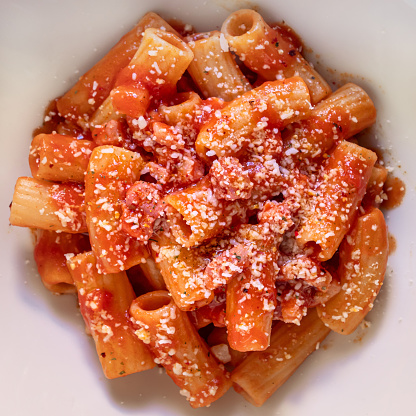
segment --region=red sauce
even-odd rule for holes
[[[35,246],[34,251],[34,258],[37,265],[39,274],[43,277],[46,266],[53,263],[56,270],[58,271],[59,269],[64,270],[66,269],[66,259],[63,251],[59,244],[55,244],[50,242],[47,238],[41,238]],[[71,252],[73,252],[73,248],[71,248]]]
[[[406,189],[404,182],[399,178],[388,175],[387,179],[384,185],[384,191],[389,199],[382,202],[382,208],[387,209],[392,209],[398,207],[401,203],[404,197]]]
[[[83,207],[85,203],[84,199],[85,197],[84,188],[82,185],[74,184],[61,184],[55,188],[57,189],[52,188],[50,193],[52,198],[57,204],[59,208],[64,208],[68,207],[75,208],[79,208]]]
[[[283,21],[279,23],[270,24],[270,25],[274,30],[278,31],[281,36],[295,48],[299,50],[303,50],[303,42],[300,36],[290,27]]]
[[[99,311],[111,311],[113,315],[113,312],[111,306],[112,304],[113,294],[108,291],[98,288],[90,290],[86,295],[78,295],[84,299],[84,301],[80,302],[80,309],[83,316],[90,324],[93,323]],[[87,306],[92,300],[97,307],[92,308],[89,306]]]
[[[210,321],[217,327],[225,327],[225,303],[226,299],[225,286],[216,290],[215,296],[212,302],[207,305],[200,308],[195,312],[199,317],[199,319]]]
[[[64,121],[64,118],[59,116],[57,108],[57,102],[59,98],[57,98],[50,101],[44,112],[43,124],[40,126],[34,129],[32,133],[32,138],[39,134],[43,133],[45,134],[49,134],[57,130],[57,127],[61,121]]]
[[[128,66],[122,69],[117,76],[115,83],[116,90],[121,87],[132,89],[134,88],[139,97],[142,97],[145,92],[147,100],[149,100],[149,94],[153,96],[153,100],[163,98],[163,99],[176,93],[176,86],[166,82],[164,83],[159,83],[158,81],[161,76],[157,71],[148,72],[148,68],[144,68],[136,64],[137,65]]]
[[[187,36],[191,34],[195,33],[195,31],[194,27],[188,24],[183,23],[181,20],[174,18],[166,20],[172,28],[173,28],[183,37]]]
[[[388,233],[388,237],[389,251],[389,255],[393,254],[396,250],[397,248],[397,242],[395,237],[390,233]]]

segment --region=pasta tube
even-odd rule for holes
[[[310,110],[310,102],[308,88],[301,78],[294,77],[280,81],[267,82],[235,99],[221,111],[218,118],[214,118],[202,128],[198,136],[195,146],[198,155],[204,160],[209,161],[212,156],[220,157],[241,155],[248,145],[252,134],[267,127],[271,128],[275,127],[282,129],[288,124],[306,117]]]
[[[313,160],[322,159],[325,155],[334,145],[339,143],[352,137],[374,123],[376,118],[376,110],[372,101],[366,92],[358,86],[352,83],[348,83],[317,104],[312,110],[308,118],[293,125],[293,133],[286,138],[284,142],[284,150],[286,155],[293,154],[293,160],[297,163],[306,159],[308,164]]]
[[[39,134],[33,138],[29,155],[29,163],[33,177],[39,179],[61,182],[69,181],[74,182],[84,182],[86,172],[90,155],[94,147],[94,143],[88,140],[79,140],[73,137],[54,134]]]
[[[194,249],[184,248],[164,233],[159,233],[155,240],[151,244],[155,258],[156,263],[159,267],[167,287],[175,302],[179,308],[186,311],[201,307],[211,302],[213,294],[207,287],[207,283],[204,277],[204,270],[209,261],[203,247]]]
[[[38,272],[45,287],[52,292],[60,294],[69,293],[76,293],[76,289],[71,275],[67,267],[66,260],[66,256],[71,256],[90,249],[88,237],[83,234],[58,233],[53,231],[39,229],[35,231],[35,239],[34,258],[37,265]]]
[[[51,182],[42,181],[27,177],[22,177],[17,180],[10,212],[10,224],[17,226],[35,228],[39,228],[47,230],[71,233],[81,233],[87,231],[84,195],[84,187],[81,185],[65,183],[59,184],[55,184]]]
[[[188,71],[195,83],[199,88],[205,98],[212,97],[218,97],[226,101],[230,101],[241,95],[245,92],[251,90],[251,86],[235,62],[226,42],[224,35],[217,31],[213,31],[205,35],[199,35],[197,39],[189,41],[188,45],[194,53],[194,58],[188,69]]]
[[[331,330],[326,327],[318,317],[315,309],[311,309],[306,317],[302,319],[300,325],[279,323],[273,328],[270,347],[264,351],[251,353],[245,360],[240,363],[232,373],[232,379],[235,390],[251,403],[257,406],[261,406],[294,372],[325,338]]]
[[[327,261],[333,256],[351,225],[357,210],[366,191],[366,187],[377,158],[376,154],[372,151],[349,142],[345,141],[339,144],[329,159],[320,177],[315,191],[311,191],[313,195],[313,201],[310,209],[305,215],[303,222],[296,238],[301,247],[311,242],[316,243],[320,250],[318,256],[319,261]]]
[[[331,93],[331,89],[327,82],[317,73],[298,51],[296,47],[292,44],[277,30],[271,28],[263,19],[260,14],[253,10],[243,9],[231,14],[223,23],[222,30],[232,50],[237,54],[247,67],[259,74],[266,80],[274,80],[282,77],[287,78],[297,75],[304,80],[310,92],[312,104],[315,104]]]
[[[259,253],[251,260],[251,265],[227,284],[226,317],[229,346],[235,350],[243,352],[248,351],[257,351],[264,350],[269,346],[271,333],[273,314],[276,304],[275,272],[272,261],[266,253]]]
[[[371,208],[368,212],[358,218],[356,222],[342,243],[340,249],[340,265],[338,271],[341,282],[341,290],[337,295],[321,305],[317,306],[318,315],[325,325],[337,332],[347,335],[354,331],[372,308],[374,301],[382,286],[387,265],[388,249],[388,240],[387,229],[382,212],[377,208]]]
[[[100,146],[94,149],[90,159],[86,181],[85,199],[87,208],[87,223],[92,249],[97,259],[97,264],[100,272],[115,273],[129,268],[144,261],[148,255],[143,243],[133,238],[122,230],[121,218],[122,214],[121,202],[125,198],[126,187],[131,185],[139,179],[141,170],[145,166],[140,154],[113,146]]]
[[[137,50],[141,42],[145,28],[163,28],[168,31],[177,33],[168,23],[155,13],[147,13],[132,30],[125,35],[105,56],[86,73],[85,73],[75,85],[57,101],[57,106],[60,114],[66,118],[74,121],[79,125],[83,126],[88,122],[90,117],[98,108],[107,97],[113,87],[116,78],[121,69],[127,66]]]
[[[125,272],[113,274],[102,274],[98,272],[96,259],[92,252],[87,252],[68,259],[68,267],[77,288],[81,313],[88,328],[95,342],[97,353],[106,378],[112,379],[153,368],[154,364],[152,357],[144,344],[136,337],[128,316],[128,310],[135,297],[133,290]]]
[[[181,389],[180,393],[185,396],[193,408],[207,406],[225,393],[231,385],[231,381],[223,366],[218,363],[210,352],[208,347],[190,321],[186,313],[180,310],[166,291],[154,291],[141,296],[134,300],[130,308],[130,313],[137,329],[136,334],[148,346],[154,357],[155,362],[162,365],[170,377]]]

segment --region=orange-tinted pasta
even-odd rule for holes
[[[148,13],[143,17],[133,29],[129,32],[111,49],[107,55],[85,74],[81,78],[68,92],[58,99],[57,107],[60,113],[66,118],[74,121],[82,126],[88,125],[89,118],[102,103],[109,94],[113,86],[116,77],[121,69],[127,66],[140,44],[143,36],[143,31],[147,28],[164,28],[165,30],[174,32],[174,29],[165,21],[161,17],[154,13]]]
[[[79,140],[73,137],[56,134],[39,134],[33,139],[29,155],[29,163],[33,177],[37,179],[60,182],[84,182],[86,172],[90,156],[95,146],[94,143],[88,140]]]
[[[231,386],[231,381],[229,375],[221,364],[217,362],[185,313],[178,308],[166,291],[155,291],[141,296],[132,303],[130,310],[134,323],[137,328],[136,335],[148,345],[157,362],[165,368],[168,374],[181,389],[181,394],[186,397],[192,407],[196,408],[208,405],[223,395]]]
[[[388,250],[388,240],[387,229],[382,212],[376,208],[372,208],[367,212],[359,217],[340,247],[340,264],[338,272],[340,277],[341,290],[337,295],[323,304],[317,306],[318,315],[327,326],[338,333],[349,334],[355,330],[372,308],[374,300],[379,292],[383,283],[387,264]]]
[[[317,347],[323,341],[330,331],[318,317],[315,310],[311,310],[309,314],[303,319],[300,325],[278,323],[273,330],[270,347],[265,351],[252,353],[238,365],[232,373],[232,378],[235,390],[241,394],[251,403],[257,406],[261,406],[293,373],[297,368]]]
[[[374,152],[351,143],[344,141],[339,144],[326,164],[314,193],[310,214],[306,217],[297,236],[297,240],[302,246],[313,241],[321,248],[317,258],[322,261],[329,260],[334,254],[351,225],[357,210],[365,193],[372,169],[377,158]]]
[[[225,40],[224,35],[217,31],[199,35],[197,39],[191,39],[188,44],[194,54],[194,58],[188,69],[192,78],[203,94],[205,98],[212,97],[218,97],[226,101],[230,101],[251,89],[251,85],[240,70],[227,46],[223,44]]]
[[[17,226],[36,228],[61,232],[76,233],[87,232],[85,209],[85,191],[83,185],[70,183],[62,183],[56,184],[27,177],[22,177],[17,180],[13,197],[13,202],[11,206],[10,223]]]
[[[66,293],[76,293],[76,289],[71,275],[67,267],[67,258],[83,252],[89,250],[89,240],[87,236],[83,234],[58,233],[53,231],[39,229],[35,231],[35,239],[34,258],[37,265],[39,274],[45,287],[52,292],[61,294]]]
[[[197,138],[196,147],[198,154],[202,159],[209,160],[214,156],[240,156],[250,142],[250,138],[253,133],[263,129],[267,126],[271,128],[283,129],[286,125],[306,117],[310,110],[310,103],[309,92],[304,81],[296,76],[285,80],[269,82],[244,94],[225,107],[216,118],[203,127]]]
[[[100,271],[108,273],[116,273],[143,262],[147,256],[147,252],[142,243],[134,239],[122,230],[122,211],[121,204],[125,197],[126,187],[130,186],[138,179],[144,164],[140,155],[114,146],[101,146],[94,149],[89,162],[86,183],[87,223],[92,249],[97,258],[97,263]]]
[[[76,285],[81,312],[88,329],[91,333],[96,345],[97,354],[100,360],[105,376],[110,379],[117,378],[152,368],[154,363],[147,349],[142,342],[134,335],[134,331],[128,317],[128,309],[135,296],[134,292],[124,272],[113,274],[102,274],[98,273],[96,258],[92,252],[87,252],[68,259],[68,268]]]
[[[234,12],[225,21],[221,29],[225,36],[231,48],[250,69],[258,73],[266,80],[272,80],[291,77],[295,75],[302,77],[310,91],[312,104],[315,104],[330,94],[331,90],[328,84],[303,57],[296,46],[279,31],[279,27],[273,30],[256,11],[247,9]]]

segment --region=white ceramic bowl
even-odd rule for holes
[[[0,4],[0,41],[1,211],[0,329],[1,339],[0,366],[0,414],[5,415],[127,415],[131,414],[154,415],[226,414],[231,415],[376,415],[411,414],[416,390],[416,282],[414,285],[416,224],[414,215],[416,174],[415,152],[416,108],[415,68],[416,64],[416,1],[362,0],[337,1],[325,0],[268,0],[254,2],[242,0],[174,0],[103,0],[91,1],[75,0],[64,2],[49,0],[2,0]],[[106,380],[102,374],[91,339],[85,335],[83,322],[73,296],[54,296],[44,289],[35,271],[29,231],[8,227],[8,210],[16,177],[29,174],[27,159],[32,129],[41,122],[44,107],[49,100],[62,93],[112,46],[146,11],[154,10],[167,18],[175,17],[202,30],[217,28],[232,10],[259,5],[259,10],[269,22],[284,20],[296,30],[313,51],[309,56],[323,74],[333,79],[357,82],[369,92],[378,109],[378,121],[372,132],[374,145],[386,150],[389,163],[406,183],[407,193],[402,205],[387,214],[389,228],[397,240],[397,249],[390,259],[386,283],[368,319],[372,324],[371,328],[348,337],[331,334],[324,343],[324,348],[314,353],[288,382],[260,409],[255,408],[231,391],[208,409],[192,410],[178,393],[178,389],[168,377],[156,370],[112,381]]]

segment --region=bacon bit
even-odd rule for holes
[[[204,175],[205,171],[203,163],[196,158],[196,156],[192,156],[190,152],[186,151],[182,158],[179,162],[177,166],[177,171],[176,180],[177,184],[183,185],[187,185],[196,182],[201,179]]]
[[[212,290],[226,283],[234,277],[241,273],[245,268],[249,266],[249,251],[245,244],[238,244],[231,249],[225,251],[211,261],[207,266],[204,273],[204,276],[206,280],[206,285],[207,289]]]
[[[111,120],[104,124],[105,125],[95,127],[92,133],[92,138],[94,142],[97,146],[110,145],[114,146],[121,147],[131,150],[135,150],[135,146],[132,142],[131,136],[128,133],[128,129],[126,124],[124,120]]]
[[[306,303],[304,299],[292,289],[284,292],[281,297],[281,313],[282,315],[281,320],[287,323],[293,323],[299,325],[302,318],[306,315],[307,311]]]
[[[164,123],[159,122],[155,122],[152,126],[154,136],[153,137],[156,143],[168,147],[172,150],[180,150],[184,149],[185,145],[185,141],[183,139],[181,134],[177,132],[175,128],[168,125]]]
[[[188,315],[193,323],[199,328],[207,325],[210,323],[217,327],[226,327],[226,312],[225,314],[226,307],[226,293],[225,286],[221,286],[214,290],[214,298],[209,304],[197,309],[193,311],[188,312]]]
[[[170,175],[170,172],[165,168],[158,164],[154,162],[148,162],[146,165],[145,170],[147,169],[148,173],[159,182],[159,183],[163,185],[167,183],[169,179]]]
[[[324,269],[320,264],[320,263],[306,256],[301,256],[288,262],[280,268],[279,279],[287,281],[294,280],[301,280],[310,285],[317,288],[319,290],[324,292],[328,289],[332,279],[331,274]]]
[[[251,196],[251,192],[253,188],[253,184],[247,171],[246,172],[236,157],[221,157],[217,160],[215,160],[210,170],[210,176],[215,195],[218,198],[233,201],[240,199],[249,199]]]
[[[126,198],[126,202],[122,204],[122,211],[121,222],[123,231],[143,242],[147,242],[153,233],[153,225],[155,221],[160,215],[163,209],[163,205],[161,201],[162,197],[160,192],[155,185],[142,181],[138,181],[127,191]]]
[[[283,235],[284,233],[294,225],[294,223],[291,217],[291,211],[288,204],[284,202],[283,203],[279,203],[275,201],[267,201],[262,210],[258,216],[261,224],[268,224],[270,228],[274,233]]]

